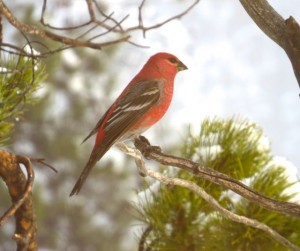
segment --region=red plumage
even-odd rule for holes
[[[97,133],[95,144],[89,159],[74,187],[70,195],[78,194],[89,173],[94,166],[104,155],[114,143],[140,134],[161,119],[168,109],[172,99],[174,86],[174,80],[176,73],[187,68],[177,57],[171,54],[162,52],[154,55],[149,59],[138,74],[134,77],[116,100],[98,122],[95,127],[85,139],[83,142],[93,135]]]

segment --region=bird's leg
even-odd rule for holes
[[[135,160],[138,170],[139,174],[144,177],[147,176],[147,169],[146,169],[143,157],[141,153],[138,149],[127,146],[126,144],[122,142],[119,142],[114,145],[117,147],[123,152],[128,155],[133,157]]]
[[[138,135],[135,139],[134,141],[135,147],[139,149],[144,157],[147,159],[150,152],[154,152],[161,153],[161,148],[158,146],[152,146],[147,138],[141,135]]]

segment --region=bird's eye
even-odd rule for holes
[[[167,60],[173,64],[177,63],[177,60],[174,58],[168,58]]]

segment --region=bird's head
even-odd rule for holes
[[[175,69],[175,73],[188,69],[186,65],[181,62],[177,57],[169,53],[164,52],[160,52],[152,56],[148,61],[148,63],[156,65],[158,68],[163,69],[166,71],[174,71]]]

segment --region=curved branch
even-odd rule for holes
[[[18,250],[25,250],[32,251],[37,250],[37,234],[36,217],[33,205],[31,190],[32,190],[32,185],[34,178],[34,173],[30,161],[27,157],[15,155],[5,151],[0,151],[0,175],[5,182],[8,188],[13,204],[10,208],[0,219],[0,226],[3,225],[7,218],[12,215],[15,215],[16,223],[16,229],[13,238],[17,243],[18,247]],[[23,164],[26,169],[28,178],[26,179],[19,165],[19,164]]]
[[[202,179],[204,179],[214,183],[231,190],[235,192],[250,201],[268,210],[274,211],[288,215],[293,216],[300,217],[300,205],[293,203],[281,201],[277,201],[261,194],[255,191],[241,182],[215,170],[201,165],[190,160],[182,158],[169,155],[163,153],[156,147],[152,147],[146,138],[142,136],[138,137],[140,138],[136,138],[134,143],[136,148],[142,153],[145,158],[149,159],[154,160],[164,165],[174,166],[185,170]]]
[[[146,251],[149,249],[145,249],[145,246],[146,240],[148,236],[151,232],[152,231],[152,227],[150,226],[148,226],[143,232],[140,238],[139,244],[138,251]]]
[[[191,181],[186,180],[177,178],[170,178],[163,175],[161,173],[146,169],[146,176],[149,176],[159,181],[168,186],[178,186],[186,188],[192,191],[198,195],[206,201],[217,211],[230,220],[250,226],[254,228],[260,229],[286,247],[294,251],[300,251],[300,248],[295,245],[281,235],[265,224],[258,221],[254,219],[248,218],[244,216],[238,215],[222,207],[212,196],[207,193],[201,188]]]
[[[274,8],[265,0],[240,0],[242,5],[249,15],[261,30],[277,44],[284,49],[290,60],[292,64],[295,75],[300,87],[300,26],[292,16],[285,21],[282,16],[278,14]]]

